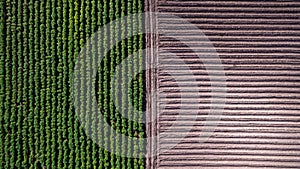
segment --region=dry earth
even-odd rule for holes
[[[180,57],[175,57],[169,53],[161,52],[155,55],[153,50],[147,53],[148,61],[158,65],[157,69],[148,74],[148,92],[158,91],[153,97],[148,96],[148,110],[147,119],[154,122],[146,127],[149,136],[160,136],[148,143],[147,152],[148,150],[147,168],[172,169],[213,168],[217,169],[224,168],[236,169],[247,168],[300,168],[300,1],[248,1],[196,0],[149,0],[146,6],[147,10],[177,15],[188,20],[199,28],[199,30],[188,30],[185,24],[181,24],[175,18],[157,17],[155,23],[148,23],[148,26],[157,27],[160,31],[173,36],[171,38],[163,34],[147,36],[147,45],[170,52]],[[215,56],[214,50],[210,48],[209,43],[200,39],[199,31],[203,32],[214,46],[223,65],[227,87],[226,102],[221,119],[212,117],[218,124],[210,138],[203,143],[197,142],[209,113],[212,96],[221,98],[225,95],[213,91],[205,62],[218,69],[220,65],[214,65],[214,60],[209,56]],[[198,58],[195,53],[185,44],[173,38],[177,36],[185,38],[202,58]],[[186,131],[187,127],[192,127],[191,131]],[[219,88],[222,92],[222,84]],[[156,156],[150,158],[151,154]]]

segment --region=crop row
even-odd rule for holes
[[[133,0],[100,1],[92,0],[43,0],[39,1],[29,0],[7,0],[0,2],[0,129],[0,165],[7,168],[144,168],[145,164],[143,156],[145,147],[137,138],[145,138],[144,125],[136,120],[142,121],[144,117],[143,110],[143,98],[144,84],[142,71],[143,67],[143,53],[138,51],[143,48],[143,34],[134,35],[114,44],[117,37],[142,31],[143,23],[140,15],[136,15],[127,22],[121,21],[113,27],[105,28],[102,35],[97,30],[108,23],[132,13],[143,12],[143,0]],[[75,64],[83,46],[87,49],[85,54],[93,56],[80,65],[97,65],[97,55],[105,53],[104,57],[97,71],[85,68],[85,73],[81,74],[79,83],[73,84],[73,76]],[[93,103],[88,106],[81,106],[86,103],[81,100],[74,102],[72,86],[84,90],[83,86],[87,83],[88,91],[95,90],[90,88],[89,73],[98,74],[95,78],[97,100],[91,100],[91,93],[87,92],[79,96],[88,103]],[[103,112],[103,119],[95,113],[90,118],[88,112],[95,112],[94,104]],[[116,137],[108,127],[102,127],[106,122],[123,137]],[[99,38],[91,44],[86,44],[87,40],[96,33]],[[126,141],[126,136],[134,137],[134,143],[130,144]],[[133,55],[127,64],[121,64],[129,55]],[[79,123],[81,116],[86,116],[83,123]],[[108,151],[99,145],[109,147],[112,152]],[[91,132],[87,133],[85,129],[90,127]],[[133,155],[141,158],[126,158]],[[122,69],[115,69],[120,63]],[[75,108],[82,114],[76,114]],[[96,138],[97,143],[89,137]],[[114,91],[111,86],[115,86]],[[73,105],[82,105],[77,107]]]

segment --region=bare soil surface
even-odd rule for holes
[[[160,52],[156,55],[151,52],[147,53],[147,60],[158,65],[157,70],[148,74],[148,92],[158,91],[155,96],[148,97],[148,120],[152,120],[152,124],[147,126],[148,136],[159,136],[148,143],[147,149],[149,157],[147,161],[147,168],[172,169],[179,168],[183,169],[202,168],[216,169],[223,168],[237,169],[246,168],[300,168],[300,1],[250,1],[196,0],[151,0],[148,4],[148,10],[174,15],[186,19],[199,29],[191,29],[185,24],[181,24],[178,19],[163,17],[158,17],[155,24],[159,30],[165,33],[157,36],[146,36],[148,45],[168,52]],[[214,70],[221,75],[220,66],[215,58],[216,54],[220,59],[226,78],[226,95],[217,91],[213,91],[208,69]],[[223,108],[221,103],[216,105],[218,109],[225,108],[219,120],[219,114],[209,115],[213,98],[223,100],[225,95],[226,103]],[[199,136],[207,131],[203,131],[208,124],[218,124],[214,129],[214,133],[204,142],[199,142]],[[206,35],[209,41],[201,39],[201,32]],[[224,85],[220,85],[220,92],[224,89]],[[179,39],[185,39],[184,43]],[[197,51],[191,50],[190,46]]]

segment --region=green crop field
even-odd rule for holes
[[[145,144],[127,144],[125,138],[114,137],[107,128],[97,127],[96,121],[97,117],[92,117],[86,123],[91,126],[98,140],[102,144],[110,147],[117,155],[106,150],[94,142],[85,132],[79,121],[75,111],[72,90],[72,78],[77,57],[87,41],[99,28],[116,19],[130,14],[143,11],[143,0],[117,0],[113,1],[93,0],[0,0],[0,30],[1,34],[0,43],[0,110],[0,168],[113,168],[118,169],[145,168],[145,160],[143,156],[145,149]],[[137,15],[125,23],[117,24],[115,28],[105,31],[97,48],[87,45],[87,51],[96,54],[104,51],[106,54],[98,69],[96,85],[96,92],[99,109],[103,112],[104,119],[100,119],[100,124],[104,120],[112,126],[115,130],[123,135],[138,138],[145,138],[145,128],[143,124],[129,120],[120,114],[125,114],[136,119],[143,119],[144,79],[142,72],[143,66],[143,56],[141,52],[133,55],[133,60],[126,65],[122,65],[122,70],[114,68],[129,55],[143,48],[144,40],[141,34],[127,38],[114,45],[112,49],[108,49],[108,43],[114,43],[114,36],[128,34],[135,29],[142,30],[143,26],[141,15]],[[121,92],[114,93],[110,90],[110,86],[119,82],[125,82],[133,78],[131,82],[118,84],[117,88],[122,88]],[[133,75],[133,70],[138,70],[139,74]],[[117,110],[115,104],[120,105],[121,109]],[[138,158],[130,158],[132,153]],[[80,112],[92,111],[87,109]],[[97,64],[91,60],[90,64]],[[113,78],[115,74],[120,75]]]

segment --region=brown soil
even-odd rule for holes
[[[151,27],[156,24],[159,29],[173,37],[162,34],[158,36],[148,35],[146,39],[148,46],[174,53],[180,57],[175,57],[167,53],[161,52],[156,56],[153,50],[147,51],[147,61],[158,65],[158,69],[147,73],[148,102],[147,107],[147,119],[154,122],[146,126],[148,136],[160,135],[148,143],[147,150],[149,157],[147,161],[147,168],[151,169],[184,168],[188,169],[197,168],[228,168],[232,169],[251,168],[300,168],[300,1],[278,1],[274,0],[264,1],[183,0],[149,0],[146,6],[147,10],[177,15],[188,20],[199,28],[198,30],[187,30],[187,25],[181,24],[175,19],[163,17],[157,18],[156,23],[146,23]],[[210,56],[215,54],[206,42],[199,43],[199,30],[205,34],[213,45],[222,63],[226,77],[227,95],[222,117],[210,138],[203,143],[199,143],[198,140],[207,119],[213,94],[207,68],[204,63],[213,63],[209,66],[216,66]],[[174,37],[183,37],[193,46],[202,57],[200,60],[191,49]],[[156,90],[161,91],[152,97],[148,94]],[[189,132],[184,130],[192,126]],[[192,71],[193,77],[189,78]]]

